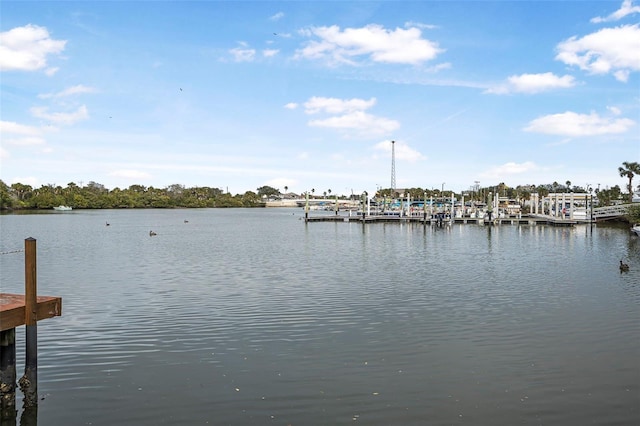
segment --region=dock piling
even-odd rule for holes
[[[16,414],[15,402],[16,384],[16,356],[15,333],[15,328],[1,331],[0,334],[0,420],[15,418]]]
[[[53,296],[37,296],[37,275],[36,242],[35,238],[26,238],[25,243],[25,294],[0,293],[0,424],[10,426],[15,425],[17,412],[15,403],[16,383],[16,327],[26,325],[25,364],[25,373],[17,383],[24,394],[22,415],[20,421],[20,426],[37,426],[37,408],[38,404],[37,383],[37,321],[62,315],[62,298]]]
[[[37,386],[37,272],[36,249],[36,240],[28,237],[25,241],[25,314],[26,336],[25,372],[19,381],[20,388],[24,394],[24,407],[34,407],[38,405]]]

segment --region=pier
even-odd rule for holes
[[[24,394],[24,406],[26,410],[37,407],[38,400],[37,389],[37,321],[62,315],[62,299],[58,297],[37,295],[37,279],[36,240],[28,237],[25,241],[25,294],[0,293],[0,423],[14,421],[17,412],[15,403],[16,385],[16,345],[15,341],[16,327],[26,325],[25,362],[25,372],[19,381],[20,388]]]
[[[433,198],[427,199],[425,194],[424,199],[412,200],[408,196],[395,203],[397,206],[388,210],[386,200],[382,204],[382,211],[379,203],[372,204],[365,192],[358,203],[341,209],[337,202],[324,208],[325,213],[310,215],[310,210],[314,210],[308,198],[304,204],[305,222],[347,222],[376,223],[380,222],[411,223],[421,223],[426,225],[475,224],[484,226],[491,225],[531,225],[572,226],[578,224],[592,224],[599,221],[614,220],[624,217],[630,204],[622,204],[614,206],[594,207],[591,194],[554,193],[541,197],[534,193],[530,202],[530,213],[521,214],[521,206],[501,203],[502,199],[489,195],[488,203],[465,205],[464,195],[459,203],[452,192],[449,199],[441,197],[435,206]],[[335,214],[328,214],[331,209]]]
[[[490,220],[487,218],[478,218],[469,216],[452,218],[448,217],[443,218],[437,217],[412,216],[388,215],[348,215],[340,214],[336,215],[324,214],[322,215],[307,216],[305,220],[308,222],[337,222],[374,223],[410,223],[428,225],[473,224],[482,226],[503,225],[541,225],[564,226],[571,226],[581,223],[587,223],[590,221],[583,221],[559,218],[558,217],[541,215],[524,215],[520,217],[500,217]]]

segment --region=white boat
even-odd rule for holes
[[[635,233],[638,236],[640,236],[640,224],[636,224],[631,227],[631,231]]]
[[[73,207],[62,205],[54,207],[53,208],[54,210],[59,211],[71,211]]]

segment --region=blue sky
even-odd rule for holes
[[[443,188],[463,192],[479,181],[480,186],[559,183],[626,187],[617,170],[623,161],[640,161],[640,2],[636,1],[278,1],[47,1],[3,1],[0,6],[0,178],[7,184],[18,182],[33,185],[99,182],[110,189],[138,184],[163,188],[172,184],[219,187],[236,195],[266,185],[299,193],[309,190],[346,194],[391,186],[391,140],[395,141],[396,187]]]

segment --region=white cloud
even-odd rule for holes
[[[630,71],[628,70],[618,70],[613,73],[614,77],[619,81],[623,82],[627,82],[629,77]]]
[[[9,138],[4,141],[8,144],[20,146],[25,146],[44,145],[46,142],[44,138],[36,136],[27,136],[19,138]]]
[[[432,73],[436,73],[442,70],[449,69],[452,67],[451,63],[447,62],[443,63],[441,63],[433,66],[426,69],[426,71]]]
[[[279,12],[268,18],[273,21],[277,21],[283,18],[286,15],[282,12]]]
[[[481,177],[486,178],[495,178],[502,179],[511,176],[525,173],[537,170],[539,168],[534,162],[528,161],[521,163],[510,162],[497,166],[493,167],[484,172],[480,174]]]
[[[297,103],[291,102],[289,103],[287,103],[284,107],[291,110],[297,109],[298,105]]]
[[[67,113],[63,112],[58,112],[52,113],[48,112],[48,107],[32,107],[30,110],[33,116],[55,123],[60,124],[70,125],[82,120],[89,118],[88,110],[84,104],[75,111]]]
[[[272,57],[276,56],[279,52],[279,50],[277,49],[264,49],[262,52],[263,56],[266,57]]]
[[[611,106],[607,106],[607,109],[614,115],[619,115],[621,114],[621,110],[617,107]]]
[[[0,142],[17,146],[29,146],[42,145],[46,144],[46,140],[42,137],[43,129],[37,127],[24,125],[18,123],[6,121],[0,121]],[[7,135],[18,135],[16,136],[7,137]]]
[[[422,29],[428,29],[430,30],[439,28],[437,25],[420,23],[420,22],[409,21],[404,24],[404,28],[409,28],[414,27]]]
[[[394,30],[389,30],[379,25],[371,24],[361,28],[347,28],[342,30],[336,25],[328,27],[314,27],[301,31],[302,36],[318,38],[309,42],[296,52],[296,58],[300,58],[316,60],[326,60],[330,65],[341,64],[348,64],[355,65],[358,59],[365,57],[374,62],[405,64],[418,64],[433,59],[444,50],[438,47],[437,43],[421,38],[421,29],[414,27],[406,29],[398,28]]]
[[[148,179],[152,177],[152,175],[146,172],[141,171],[137,170],[127,169],[119,169],[109,173],[109,176],[130,179]]]
[[[305,113],[310,114],[315,114],[324,113],[332,116],[327,118],[317,119],[309,121],[308,125],[314,127],[319,127],[336,129],[342,131],[345,135],[368,136],[378,136],[387,134],[399,128],[400,124],[396,121],[364,112],[376,104],[376,98],[372,98],[368,100],[355,98],[351,99],[344,99],[320,97],[313,97],[304,103]]]
[[[17,27],[5,32],[0,33],[0,71],[9,71],[13,70],[28,71],[34,71],[47,67],[47,56],[51,54],[57,54],[64,50],[66,42],[65,40],[52,40],[46,28],[30,24],[22,27]]]
[[[600,117],[597,113],[585,114],[580,114],[568,111],[568,112],[544,116],[537,118],[530,122],[528,126],[524,128],[525,131],[539,133],[559,135],[576,137],[583,136],[589,136],[624,133],[636,124],[633,120],[626,118],[615,118]]]
[[[41,130],[36,127],[24,125],[14,122],[0,120],[0,136],[4,133],[17,134],[21,135],[36,136],[41,134]]]
[[[256,50],[246,47],[246,43],[240,43],[242,47],[233,48],[228,51],[233,57],[236,62],[249,62],[255,60]]]
[[[56,93],[41,94],[37,96],[42,99],[66,97],[78,94],[89,93],[95,93],[97,89],[89,87],[82,85],[77,85],[68,88]]]
[[[342,115],[324,119],[312,120],[307,124],[313,127],[319,127],[332,128],[340,130],[354,130],[361,135],[380,135],[387,134],[401,127],[397,121],[384,118],[368,114],[362,111],[355,111]]]
[[[640,13],[640,6],[633,6],[633,0],[624,0],[620,8],[606,17],[594,17],[589,21],[593,23],[597,23],[617,21],[625,17],[636,13]]]
[[[2,147],[0,145],[0,159],[5,160],[9,158],[10,157],[10,153]]]
[[[376,98],[373,98],[366,100],[356,98],[350,99],[346,99],[319,97],[311,97],[304,105],[306,114],[313,114],[321,112],[332,114],[349,113],[349,112],[360,111],[368,109],[376,104]]]
[[[505,84],[491,88],[486,90],[485,93],[496,94],[522,93],[533,94],[555,89],[569,88],[575,86],[575,80],[573,76],[565,75],[561,77],[550,72],[537,74],[526,74],[510,76]]]
[[[573,37],[558,44],[557,49],[558,53],[555,59],[564,62],[565,64],[577,66],[581,69],[593,74],[602,74],[613,73],[616,79],[623,82],[627,81],[630,72],[640,70],[640,28],[639,24],[609,28],[605,28],[581,38]]]
[[[394,145],[394,149],[395,159],[403,161],[414,162],[426,159],[426,157],[418,151],[410,147],[405,143],[400,141],[396,141]],[[378,143],[374,147],[374,151],[382,152],[391,156],[392,147],[390,141],[383,141]]]

